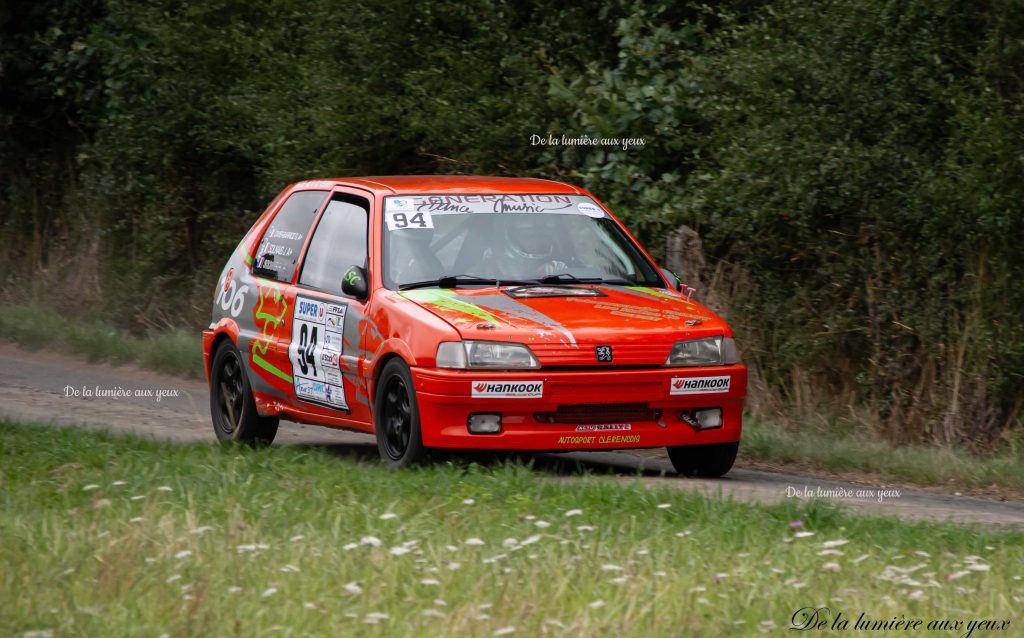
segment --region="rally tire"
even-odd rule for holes
[[[225,339],[216,350],[211,367],[210,388],[211,413],[215,434],[221,443],[237,443],[255,446],[271,445],[276,435],[279,424],[278,418],[260,416],[257,410],[242,357],[233,343]]]
[[[687,476],[710,478],[714,478],[722,476],[729,472],[733,465],[738,452],[739,442],[735,442],[684,446],[667,447],[668,455],[674,467],[679,474]]]
[[[408,365],[401,359],[396,358],[387,362],[381,372],[376,387],[374,417],[375,421],[374,428],[379,452],[382,459],[389,468],[401,469],[420,464],[427,460],[427,451],[423,444],[418,405],[412,378]]]

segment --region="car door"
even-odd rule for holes
[[[288,356],[294,383],[294,395],[301,408],[321,422],[344,425],[360,424],[367,425],[372,421],[362,368],[362,334],[365,328],[365,303],[342,292],[342,278],[352,266],[368,269],[368,223],[371,207],[370,195],[354,189],[335,189],[318,219],[302,261],[296,285]]]
[[[249,291],[254,291],[251,317],[246,316],[240,320],[239,348],[244,354],[249,365],[251,386],[258,404],[284,406],[293,402],[293,382],[287,348],[290,340],[289,327],[294,304],[293,284],[298,268],[299,259],[308,240],[313,224],[329,197],[330,190],[317,189],[313,190],[297,190],[289,194],[259,239],[250,270],[246,272],[244,283]]]

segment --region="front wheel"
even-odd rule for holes
[[[739,442],[682,446],[668,447],[667,451],[670,459],[677,472],[681,475],[711,478],[719,477],[729,472],[733,465],[738,452]]]
[[[394,359],[385,364],[378,381],[375,404],[375,433],[378,447],[382,460],[390,467],[396,469],[408,467],[422,462],[426,457],[426,450],[423,446],[417,400],[409,367],[401,359]]]
[[[237,442],[252,445],[268,445],[272,443],[278,430],[279,420],[275,418],[262,416],[258,414],[245,369],[238,349],[229,341],[225,340],[216,350],[211,367],[211,385],[210,394],[212,419],[216,436],[221,443]]]

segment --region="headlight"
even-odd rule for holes
[[[472,369],[533,369],[540,368],[540,364],[527,346],[522,344],[485,341],[462,341],[460,342],[445,342],[440,344],[437,351],[436,362],[438,368]]]
[[[717,336],[713,337],[681,340],[675,343],[664,365],[673,366],[731,365],[739,361],[738,354],[734,338]]]

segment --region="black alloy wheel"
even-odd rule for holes
[[[257,411],[245,368],[238,350],[231,341],[223,341],[216,350],[211,367],[210,392],[212,419],[216,436],[223,443],[237,442],[252,445],[269,445],[275,438],[279,423],[277,418],[260,416]]]
[[[734,442],[667,447],[667,452],[674,467],[679,474],[694,477],[715,478],[723,476],[731,470],[738,452],[739,442]]]
[[[378,381],[378,387],[376,392],[375,431],[379,451],[382,458],[389,467],[402,468],[417,464],[425,459],[426,451],[422,443],[418,407],[410,371],[407,365],[401,359],[394,359],[385,364]]]

